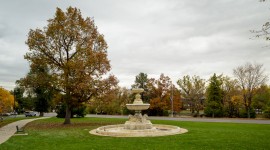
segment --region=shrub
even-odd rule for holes
[[[240,118],[248,118],[248,114],[246,110],[245,109],[241,109],[239,115]],[[254,109],[251,109],[250,112],[250,118],[256,118],[256,114]]]
[[[59,118],[65,118],[66,110],[66,105],[61,105],[60,107],[59,105],[56,111],[57,115],[56,117]]]
[[[239,109],[235,107],[226,106],[225,108],[224,106],[223,116],[226,117],[231,117],[229,118],[235,117],[239,117]]]
[[[82,106],[79,106],[75,108],[72,109],[72,116],[75,115],[78,117],[84,117],[86,114],[86,106],[84,105],[80,105]]]
[[[268,107],[264,110],[263,114],[265,118],[270,118],[270,107]]]
[[[169,111],[167,110],[163,110],[163,114],[161,115],[165,116],[169,116]]]
[[[222,117],[224,113],[222,109],[223,108],[215,109],[214,109],[210,107],[206,107],[204,110],[204,115],[207,117]]]
[[[169,111],[168,110],[156,109],[149,109],[148,111],[148,115],[151,116],[169,116]]]
[[[71,117],[72,118],[73,118],[75,114],[77,118],[78,117],[84,117],[86,114],[86,107],[85,105],[82,105],[78,106],[74,108],[72,108]],[[55,117],[60,118],[65,118],[66,112],[66,105],[61,105],[57,110],[57,112],[56,110],[57,116]]]

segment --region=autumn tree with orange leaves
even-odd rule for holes
[[[111,69],[109,61],[107,57],[107,49],[108,47],[103,35],[99,33],[94,21],[88,17],[87,18],[83,18],[79,9],[70,7],[64,12],[59,8],[57,8],[54,18],[48,20],[48,25],[42,29],[30,30],[26,43],[28,46],[30,52],[26,53],[25,58],[31,63],[42,63],[47,65],[54,80],[54,87],[60,92],[64,94],[64,102],[66,106],[66,112],[64,124],[70,124],[71,110],[74,105],[87,101],[104,90],[101,89],[110,89],[108,82],[116,82],[116,78],[113,76],[109,76],[107,80],[102,77]]]
[[[182,105],[180,97],[180,92],[172,83],[169,77],[164,75],[165,74],[161,74],[159,79],[149,79],[148,83],[147,85],[150,92],[150,103],[149,114],[152,115],[168,115],[168,111],[172,111],[172,104],[173,104],[173,111],[176,112],[180,112],[180,109]],[[172,99],[173,99],[173,103],[172,103]],[[173,89],[173,93],[172,91]]]
[[[1,87],[0,88],[0,113],[10,112],[11,111],[13,106],[14,106],[14,96],[8,91]]]

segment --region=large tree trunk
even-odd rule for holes
[[[247,114],[247,118],[250,118],[250,109],[248,105],[245,105],[245,109]]]
[[[70,107],[71,99],[70,87],[69,80],[69,68],[67,68],[67,72],[66,70],[65,74],[66,90],[65,100],[66,104],[66,112],[64,124],[71,124],[71,119],[70,121],[71,115],[71,105]],[[69,58],[68,53],[67,54],[67,58]],[[67,61],[68,63],[68,60]]]
[[[38,116],[43,117],[44,116],[44,112],[40,112],[40,115]]]
[[[250,118],[251,102],[252,97],[250,94],[247,99],[247,103],[246,107],[247,117]]]
[[[250,108],[248,108],[247,113],[249,119],[250,117]]]
[[[70,121],[71,115],[71,109],[67,104],[66,111],[66,112],[64,124],[71,124],[71,119]]]
[[[251,102],[252,102],[252,97],[253,97],[252,94],[249,95],[249,97],[248,97],[248,111],[247,110],[248,118],[251,118],[250,113],[252,113],[250,112],[251,111]],[[250,92],[251,93],[251,92]]]

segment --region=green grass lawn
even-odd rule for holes
[[[26,125],[25,130],[30,135],[24,136],[14,136],[6,142],[0,145],[0,150],[63,150],[67,150],[72,149],[76,150],[107,149],[123,149],[128,150],[132,149],[136,150],[141,149],[145,150],[148,149],[171,149],[175,150],[184,149],[207,149],[205,150],[214,149],[249,149],[253,150],[266,149],[270,149],[270,125],[248,124],[224,123],[214,123],[192,122],[170,121],[161,121],[155,120],[151,123],[158,124],[166,124],[179,126],[188,129],[188,133],[177,135],[158,137],[142,137],[122,138],[97,136],[89,134],[89,131],[100,126],[111,124],[119,124],[124,123],[127,119],[84,118],[74,118],[71,125],[63,125],[63,119],[51,118],[49,119],[37,120]]]

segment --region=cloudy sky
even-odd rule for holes
[[[43,27],[47,25],[47,20],[53,17],[57,6],[64,10],[69,6],[76,7],[80,9],[84,17],[88,16],[94,19],[100,33],[104,34],[106,40],[109,46],[108,54],[112,67],[111,73],[115,75],[120,81],[120,86],[124,86],[129,88],[134,81],[136,76],[141,72],[147,73],[149,77],[158,78],[162,72],[168,76],[175,82],[185,75],[197,75],[207,79],[214,73],[232,76],[233,69],[248,62],[264,64],[265,73],[270,74],[270,47],[267,47],[268,43],[262,39],[253,39],[254,35],[249,30],[259,30],[264,22],[270,21],[270,2],[262,3],[257,0],[202,0],[198,1],[186,0],[95,0],[88,1],[84,0],[56,1],[38,0],[10,0],[6,1],[2,1],[0,7],[0,86],[10,90],[15,87],[15,81],[25,76],[29,69],[29,64],[23,57],[28,50],[28,48],[25,44],[29,30]]]

